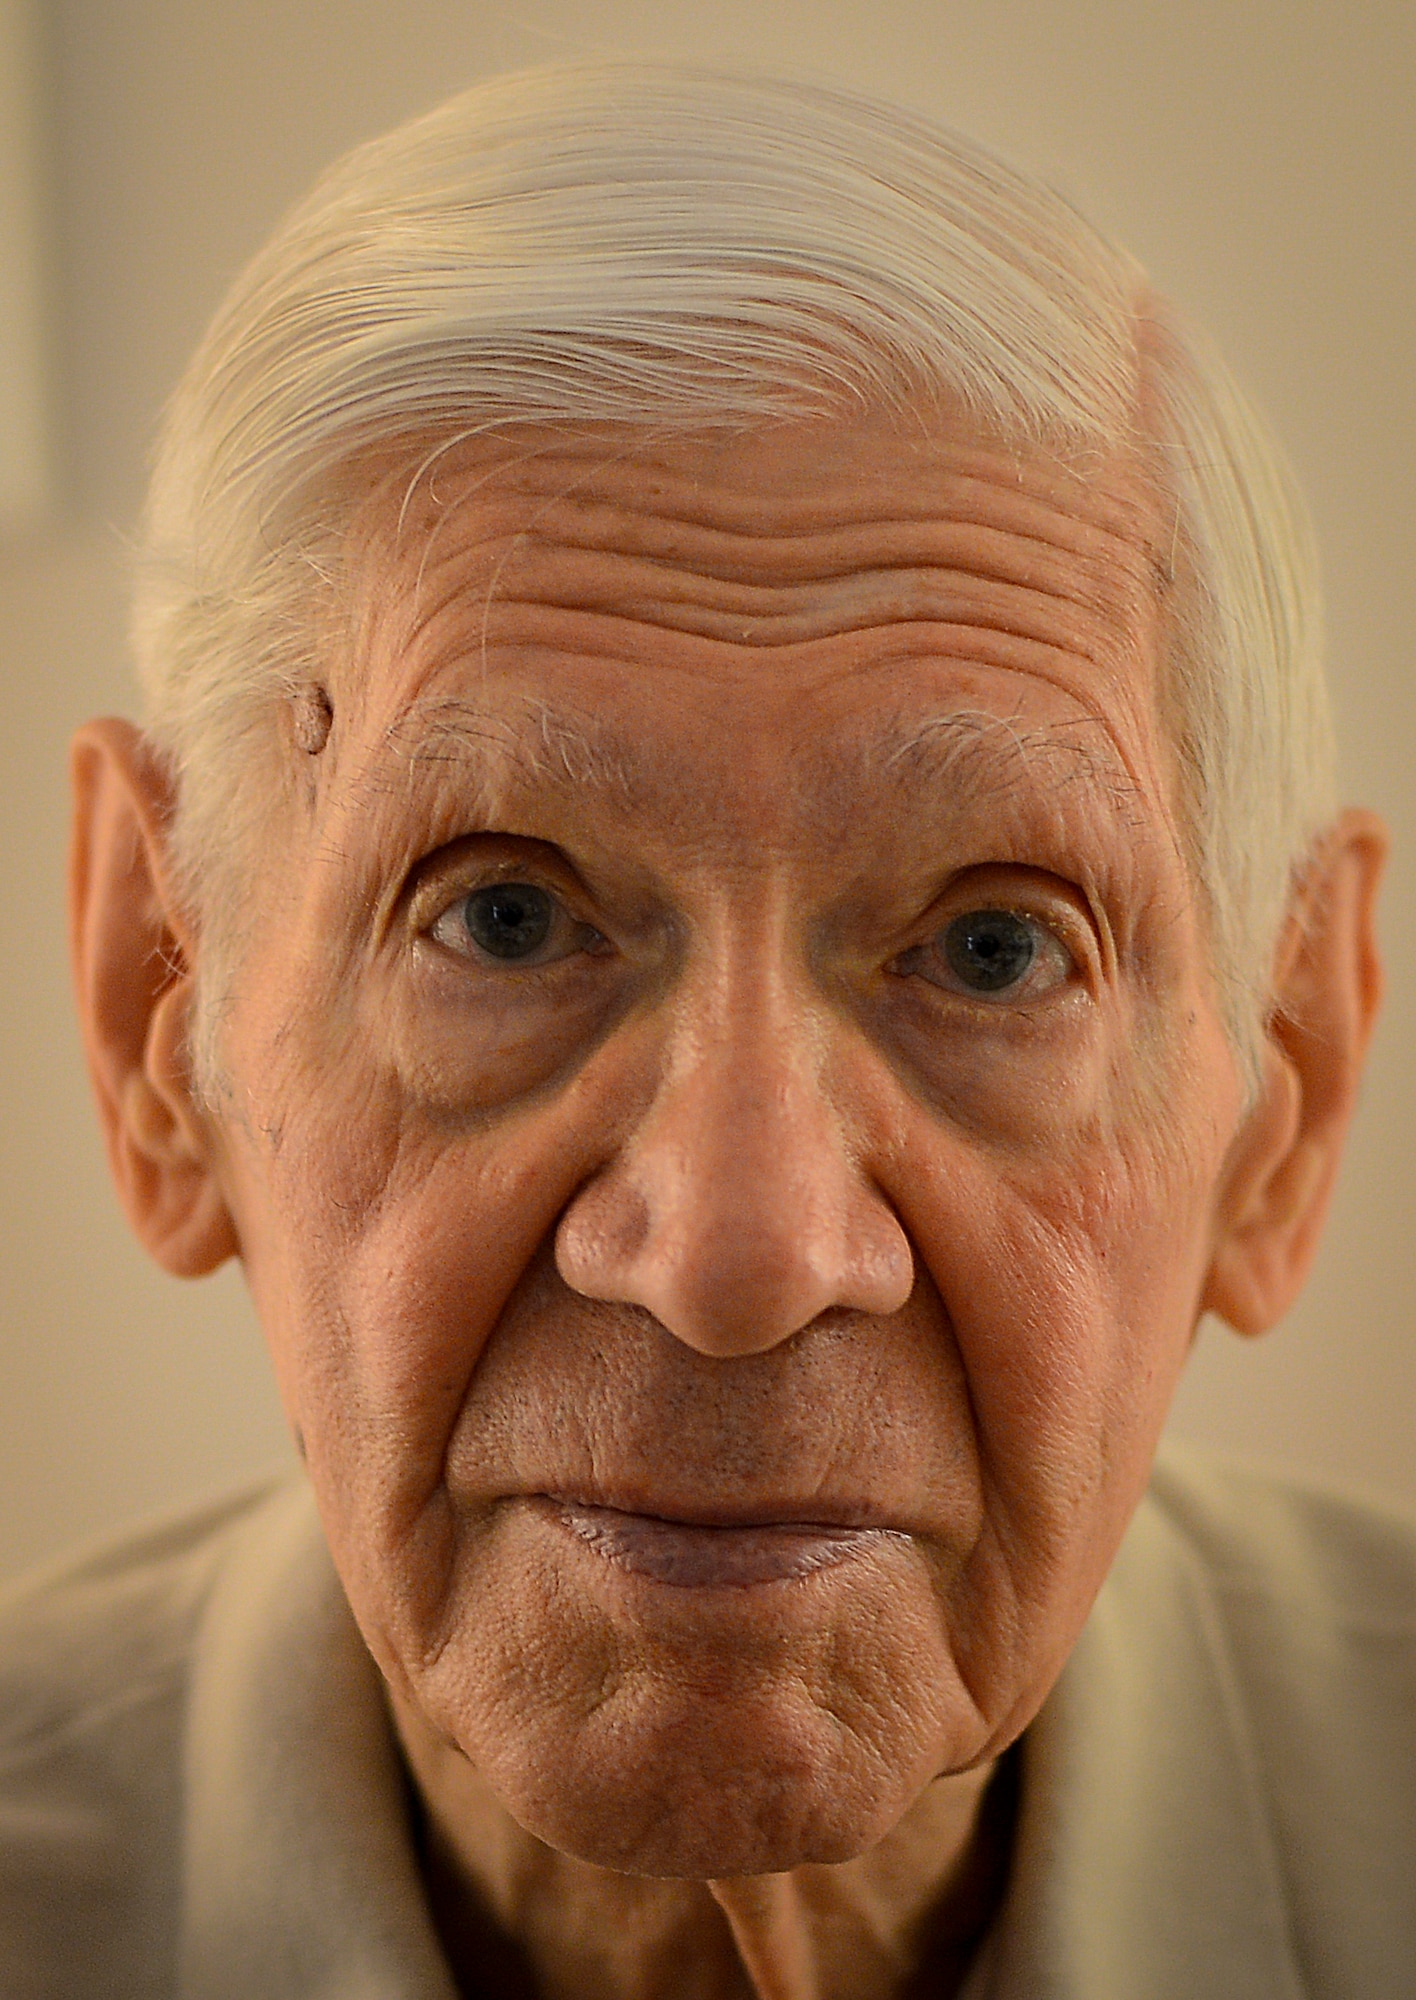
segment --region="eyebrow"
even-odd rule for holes
[[[1035,725],[987,710],[960,708],[929,716],[882,714],[879,729],[858,745],[842,748],[835,774],[838,785],[948,793],[965,806],[1025,789],[1060,795],[1080,785],[1100,791],[1112,806],[1123,810],[1139,791],[1101,719],[1088,715]],[[420,768],[453,766],[484,801],[510,776],[570,792],[598,791],[629,807],[645,796],[649,767],[663,763],[652,746],[591,716],[527,695],[521,701],[523,720],[460,696],[410,702],[388,727],[363,782],[379,787],[390,762],[412,781]],[[783,772],[787,784],[805,775]]]
[[[1065,793],[1082,784],[1102,793],[1114,807],[1124,808],[1140,791],[1100,717],[1085,715],[1043,724],[1030,724],[986,710],[957,709],[931,717],[894,718],[872,749],[871,760],[878,772],[897,775],[909,785],[949,791],[967,803],[1008,788],[1010,775],[1051,793]]]
[[[484,786],[489,779],[511,773],[543,783],[574,790],[599,789],[629,799],[636,793],[636,773],[645,763],[645,745],[608,728],[598,720],[526,695],[521,702],[524,724],[514,716],[482,707],[468,698],[448,697],[411,703],[388,725],[366,777],[376,777],[390,763],[412,775],[420,768],[453,765]]]

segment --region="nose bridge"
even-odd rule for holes
[[[828,1085],[834,1025],[793,952],[789,930],[778,914],[759,904],[751,921],[719,926],[686,976],[663,1052],[658,1088],[622,1155],[565,1217],[557,1247],[563,1276],[593,1296],[622,1297],[646,1306],[677,1337],[706,1353],[758,1352],[783,1340],[833,1305],[883,1313],[902,1305],[913,1280],[912,1257],[900,1224],[863,1172]]]
[[[840,1154],[844,1133],[827,1093],[831,1028],[795,938],[786,896],[779,893],[725,913],[704,935],[697,962],[685,983],[654,1106],[639,1139],[643,1150],[667,1141],[670,1159],[693,1184],[696,1213],[705,1221],[720,1205],[755,1210],[755,1227],[771,1232],[780,1220],[766,1205],[746,1202],[745,1169],[756,1168],[762,1190],[803,1173],[802,1148],[824,1169],[827,1149]],[[813,1198],[819,1205],[832,1175],[816,1175]]]
[[[829,1108],[823,1097],[826,1030],[801,977],[795,977],[778,927],[761,920],[738,937],[723,940],[697,990],[687,997],[668,1055],[657,1109],[668,1118],[688,1112],[736,1141],[739,1151],[755,1142],[768,1125],[786,1120],[827,1120]]]

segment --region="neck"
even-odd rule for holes
[[[396,1703],[396,1721],[424,1814],[423,1859],[432,1912],[461,1991],[497,2000],[904,2000],[926,1974],[932,1996],[953,1993],[1002,1889],[1010,1816],[1002,1784],[989,1787],[989,1769],[936,1780],[884,1840],[849,1863],[805,1866],[780,1874],[702,1882],[619,1875],[553,1849],[518,1827],[465,1759]]]

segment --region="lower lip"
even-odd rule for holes
[[[891,1530],[846,1528],[812,1523],[791,1523],[728,1527],[692,1525],[580,1503],[552,1502],[555,1515],[574,1537],[610,1564],[660,1583],[683,1588],[739,1587],[804,1578],[847,1562],[902,1538]]]

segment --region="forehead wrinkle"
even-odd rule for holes
[[[470,474],[462,467],[450,496],[437,492],[436,469],[450,451],[456,464],[458,448],[478,432],[470,432],[433,450],[410,478],[399,506],[392,550],[396,562],[415,526],[422,531],[412,593],[415,610],[420,604],[428,572],[449,561],[459,566],[465,556],[465,542],[456,539],[435,565],[433,547],[443,530],[455,530],[468,504],[478,503],[479,532],[475,540],[489,559],[480,610],[480,652],[484,674],[487,660],[489,619],[505,572],[529,544],[534,544],[542,516],[560,506],[585,507],[579,491],[607,471],[618,472],[635,449],[636,440],[621,438],[619,446],[577,463],[573,477],[563,472],[546,488],[534,477],[546,456],[561,464],[561,457],[541,441],[522,444],[510,462],[500,457]],[[427,504],[419,523],[412,518],[415,490],[422,484]],[[445,597],[418,617],[426,625],[448,601]],[[528,499],[537,503],[528,519],[525,512]]]
[[[821,440],[821,477],[808,489],[763,485],[758,467],[742,468],[734,451],[712,454],[685,470],[679,462],[686,439],[676,428],[583,441],[579,450],[564,439],[546,448],[452,456],[440,466],[441,490],[430,496],[431,510],[452,511],[471,499],[498,510],[530,507],[532,528],[555,517],[561,503],[614,524],[615,535],[645,536],[649,547],[680,530],[698,530],[727,548],[740,541],[832,535],[850,524],[842,518],[842,492],[850,497],[849,517],[863,524],[882,519],[909,525],[955,518],[1000,526],[1084,553],[1102,539],[1155,539],[1154,498],[1137,460],[1075,462],[955,434],[930,440],[951,455],[948,467],[931,466],[927,481],[899,483],[899,453],[888,439],[870,462],[837,468],[831,449],[832,424],[786,426],[786,442]],[[412,520],[412,488],[405,493],[399,524]]]
[[[935,616],[979,622],[961,608],[976,592],[1022,599],[1019,609],[1063,604],[1110,624],[1127,622],[1154,597],[1153,565],[1146,547],[1078,522],[1053,516],[1051,533],[1029,532],[1020,523],[939,517],[911,522],[892,512],[835,524],[827,531],[725,536],[699,531],[686,540],[647,504],[633,533],[624,509],[580,501],[550,521],[551,501],[528,519],[516,496],[501,496],[438,548],[454,524],[444,515],[423,539],[412,580],[410,637],[415,637],[461,596],[468,616],[479,615],[484,645],[491,611],[510,597],[562,607],[667,617],[694,605],[705,618],[737,616],[766,625],[811,619],[814,604],[825,622],[835,595],[904,592],[914,616],[922,615],[924,597],[939,596]]]
[[[435,607],[421,605],[425,585],[443,558],[434,548],[450,528],[454,558],[468,554],[467,526],[487,565],[477,588],[484,625],[511,568],[575,550],[681,574],[684,582],[737,584],[771,597],[774,586],[830,581],[872,570],[945,568],[962,576],[1015,582],[1114,616],[1118,588],[1141,580],[1154,590],[1156,525],[1150,496],[1072,473],[1059,490],[1060,466],[965,449],[952,469],[916,494],[890,473],[852,468],[847,505],[836,481],[824,478],[825,491],[777,493],[714,479],[714,466],[688,477],[621,442],[620,451],[526,453],[489,463],[479,454],[455,469],[444,490],[427,491],[421,515],[411,511],[415,478],[404,492],[390,555],[400,566],[411,561],[420,624]],[[860,547],[883,536],[891,544],[888,558]]]
[[[1135,550],[1117,549],[1111,564],[1064,559],[1053,566],[1018,548],[1016,538],[960,523],[935,523],[925,539],[933,548],[895,549],[885,563],[851,536],[803,539],[814,551],[803,572],[781,562],[769,583],[698,567],[693,552],[680,548],[671,556],[595,546],[595,538],[542,539],[533,531],[500,523],[496,534],[477,536],[479,560],[468,574],[466,545],[455,539],[435,552],[431,536],[421,550],[413,592],[397,631],[399,652],[441,650],[436,633],[449,617],[461,628],[460,644],[489,676],[491,648],[519,635],[527,617],[573,621],[565,640],[577,650],[596,650],[582,626],[649,630],[748,648],[782,648],[904,626],[942,625],[955,630],[954,654],[972,637],[984,657],[995,658],[994,644],[1066,648],[1106,672],[1135,650],[1156,610],[1148,567]],[[995,664],[1026,666],[1008,655]],[[1060,613],[1068,629],[1054,630]]]
[[[779,509],[780,520],[729,530],[678,519],[645,499],[636,507],[583,498],[563,507],[549,502],[529,518],[516,522],[514,505],[496,509],[483,528],[489,541],[504,538],[529,550],[558,549],[605,553],[712,579],[749,582],[758,571],[766,586],[832,579],[870,569],[942,567],[1021,580],[1042,570],[1060,575],[1067,565],[1120,575],[1143,574],[1153,551],[1135,527],[1126,535],[1092,521],[1021,503],[1011,496],[969,509],[951,508],[934,496],[913,515],[892,495],[872,506],[856,496],[847,512],[838,498],[828,521],[803,523],[800,510]]]
[[[588,553],[575,558],[560,550],[540,565],[524,594],[513,598],[488,593],[480,608],[479,645],[486,650],[532,615],[566,614],[753,647],[782,647],[909,625],[935,625],[1042,645],[1065,644],[1099,668],[1109,666],[1118,653],[1133,651],[1141,619],[1128,604],[1102,602],[1085,578],[1016,582],[983,568],[856,565],[833,577],[761,586],[715,577],[684,567]]]

